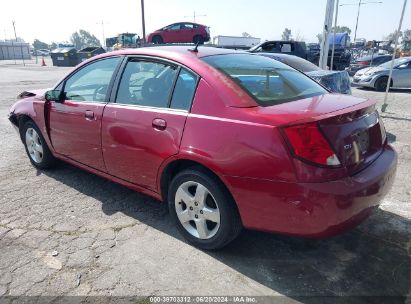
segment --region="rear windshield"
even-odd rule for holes
[[[258,104],[262,106],[270,106],[283,103],[305,98],[322,95],[328,92],[325,89],[305,75],[290,67],[282,63],[272,59],[252,54],[228,54],[226,55],[218,55],[205,57],[201,58],[210,65],[224,73],[230,77],[255,99]]]

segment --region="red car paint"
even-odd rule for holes
[[[155,31],[148,36],[147,41],[150,43],[190,43],[197,42],[195,39],[201,37],[200,43],[206,42],[210,40],[209,27],[199,24],[187,22],[181,22],[169,25],[161,29]]]
[[[396,169],[397,159],[396,153],[386,141],[383,126],[375,112],[373,101],[344,95],[327,94],[268,107],[261,107],[231,79],[198,58],[204,56],[231,53],[236,51],[207,48],[200,48],[198,53],[189,51],[184,47],[163,47],[126,50],[103,54],[81,64],[85,65],[94,60],[111,56],[144,56],[166,59],[182,65],[196,72],[200,77],[193,103],[190,111],[118,105],[114,103],[102,104],[69,103],[59,104],[44,101],[44,91],[32,91],[36,95],[24,98],[15,103],[10,111],[10,120],[16,124],[20,115],[29,116],[38,126],[55,156],[79,167],[159,199],[162,199],[161,178],[167,166],[178,160],[191,160],[211,170],[220,178],[232,195],[236,203],[244,226],[251,229],[304,236],[323,237],[344,231],[365,218],[390,189]],[[284,131],[284,127],[313,122],[317,123],[342,161],[342,165],[336,169],[313,165],[293,156]],[[376,146],[354,162],[350,153],[344,150],[344,146],[352,141],[353,135],[368,129]],[[94,111],[94,117],[86,117],[86,111]]]

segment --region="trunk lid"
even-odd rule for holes
[[[374,161],[381,153],[386,140],[385,130],[382,122],[374,106],[371,106],[352,111],[344,114],[338,115],[319,121],[320,128],[333,148],[342,165],[346,168],[349,174],[352,175],[363,169]]]
[[[364,168],[379,156],[386,141],[385,129],[375,108],[375,101],[345,95],[333,94],[327,94],[320,96],[314,97],[264,108],[259,107],[259,113],[263,111],[265,118],[277,121],[279,127],[315,122],[319,125],[321,131],[334,150],[342,165],[347,169],[349,174],[354,174]]]

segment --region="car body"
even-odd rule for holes
[[[388,79],[392,62],[393,61],[389,61],[381,65],[360,70],[354,75],[353,79],[353,83],[358,86],[374,88],[378,91],[385,91],[387,87]],[[411,89],[411,57],[400,57],[402,58],[395,59],[393,63],[393,67],[392,78],[391,82],[390,87],[394,88],[405,89]]]
[[[271,41],[266,41],[259,44],[249,49],[249,52],[254,53],[262,52],[267,53],[281,53],[290,55],[294,55],[302,58],[307,59],[307,47],[305,42],[295,41],[289,41],[273,40]]]
[[[397,154],[387,142],[385,130],[376,110],[374,101],[340,94],[329,94],[325,89],[305,75],[278,61],[244,52],[207,47],[192,49],[182,46],[157,47],[125,50],[102,54],[83,62],[52,89],[23,92],[10,110],[9,119],[19,132],[30,161],[36,168],[47,169],[58,159],[168,203],[171,215],[181,233],[191,244],[206,249],[222,248],[237,236],[242,228],[309,237],[327,237],[347,230],[367,217],[391,187],[396,170]]]
[[[148,36],[147,41],[150,43],[158,44],[167,43],[197,43],[202,44],[210,40],[210,32],[209,27],[200,24],[188,22],[179,22],[164,27],[160,29],[155,31]]]
[[[370,55],[362,57],[357,59],[352,63],[350,65],[346,70],[349,74],[350,76],[354,76],[356,72],[360,70],[368,67],[377,66],[384,63],[389,61],[392,60],[392,55],[380,55],[376,54],[374,55]]]
[[[328,89],[333,93],[351,94],[351,83],[349,75],[346,71],[335,71],[323,70],[309,61],[299,57],[291,55],[284,54],[268,53],[258,53],[259,55],[268,57],[273,59],[278,60],[307,75]]]
[[[347,47],[339,45],[335,45],[334,48],[333,66],[333,70],[344,70],[350,65],[351,59],[351,54],[348,50]],[[318,65],[320,56],[320,46],[318,45],[312,44],[309,49],[308,54],[308,60],[314,64]],[[330,45],[327,63],[328,68],[331,66],[332,50],[332,45]]]
[[[50,50],[46,49],[40,49],[36,50],[33,50],[33,55],[36,56],[49,56],[50,54]]]

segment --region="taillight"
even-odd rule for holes
[[[291,126],[284,129],[284,132],[295,156],[304,161],[314,164],[324,166],[336,167],[341,165],[340,161],[320,130],[316,123],[308,123],[300,125]]]
[[[371,63],[368,61],[358,61],[360,62],[356,62],[356,64],[361,65],[368,65]]]

